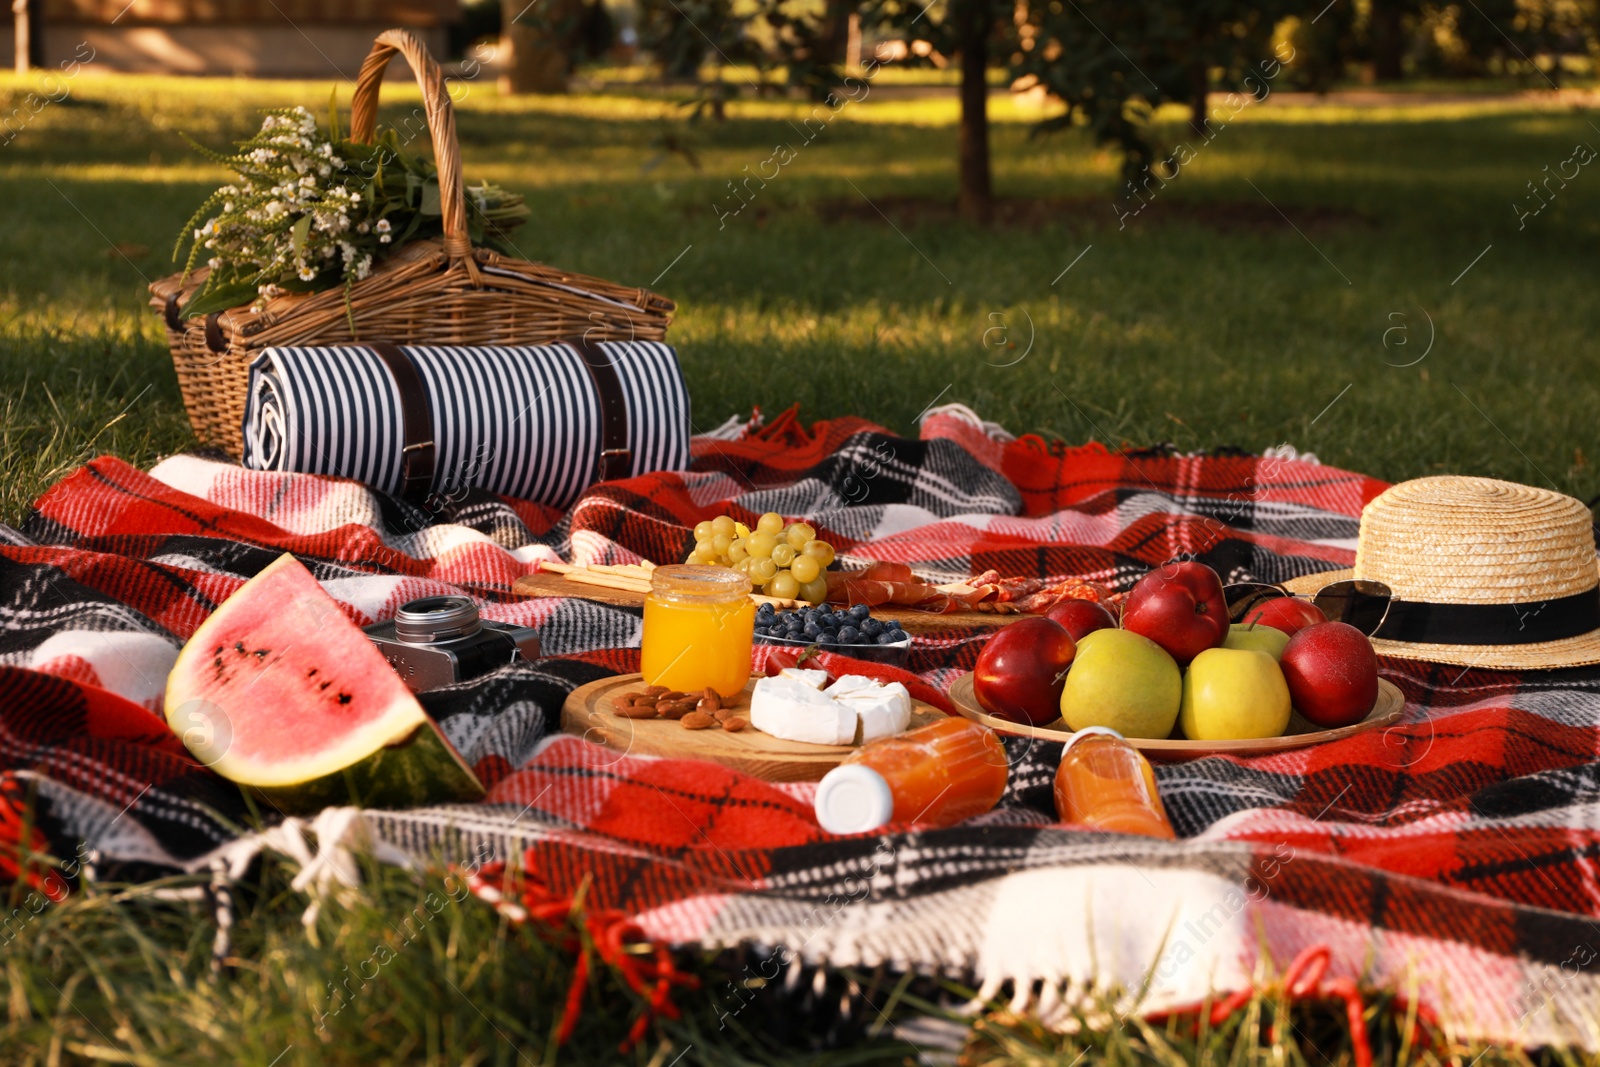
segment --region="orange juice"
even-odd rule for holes
[[[1176,837],[1164,810],[1152,769],[1145,757],[1117,733],[1107,728],[1091,727],[1077,732],[1065,749],[1054,781],[1054,793],[1059,819],[1104,831],[1172,839]]]
[[[725,567],[674,565],[655,568],[644,609],[641,667],[646,685],[662,685],[679,692],[695,692],[710,687],[726,698],[742,692],[750,676],[755,606],[749,595],[751,588],[748,576]]]
[[[994,808],[1004,790],[1009,768],[1004,748],[991,729],[953,715],[895,737],[885,738],[860,748],[822,779],[814,803],[819,822],[832,833],[868,832],[890,822],[950,825]]]

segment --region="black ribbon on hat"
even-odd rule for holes
[[[1502,604],[1450,604],[1392,599],[1383,622],[1372,637],[1400,642],[1471,646],[1536,644],[1560,640],[1600,630],[1600,585],[1583,593],[1540,601]]]

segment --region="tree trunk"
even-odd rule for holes
[[[1398,0],[1372,0],[1370,19],[1374,77],[1379,81],[1397,81],[1403,78],[1402,56],[1403,48],[1401,6]]]
[[[501,92],[512,94],[559,94],[567,91],[567,80],[571,72],[567,47],[550,27],[566,24],[577,12],[580,0],[543,0],[537,23],[533,13],[524,14],[529,6],[519,0],[502,0],[504,19],[501,40],[501,53],[504,65],[500,81]]]
[[[14,28],[14,65],[16,74],[25,74],[30,71],[33,48],[31,37],[32,25],[29,0],[13,0]]]
[[[958,207],[961,217],[984,224],[992,220],[993,204],[987,111],[988,90],[986,80],[989,38],[994,26],[994,13],[991,0],[963,0],[958,25],[961,54],[961,74],[960,93],[961,109],[958,146],[960,187]]]
[[[1208,131],[1208,111],[1209,77],[1208,70],[1205,64],[1199,63],[1192,68],[1190,73],[1191,87],[1191,107],[1190,126],[1194,133],[1204,137]]]
[[[834,67],[846,64],[850,37],[851,23],[855,9],[851,0],[826,0],[817,38],[818,64]]]

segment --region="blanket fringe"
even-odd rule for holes
[[[410,870],[416,867],[410,855],[378,839],[371,831],[360,808],[332,806],[309,820],[290,816],[278,825],[243,836],[204,857],[200,866],[211,871],[213,892],[242,878],[252,862],[266,850],[282,854],[298,866],[290,887],[311,897],[301,921],[312,944],[318,944],[316,925],[322,903],[331,894],[343,903],[350,904],[362,882],[357,854],[369,854],[382,863]],[[225,945],[224,924],[219,923],[219,949]],[[316,851],[312,850],[307,834],[316,840]]]
[[[533,877],[530,856],[520,871],[510,872],[504,863],[488,864],[475,873],[463,872],[474,892],[517,925],[533,921],[540,935],[563,952],[575,954],[574,970],[556,1037],[558,1045],[567,1043],[581,1017],[583,997],[588,988],[591,950],[621,975],[628,986],[647,1002],[618,1048],[624,1055],[644,1039],[654,1018],[679,1019],[682,1013],[672,999],[674,989],[694,990],[700,986],[698,977],[679,971],[666,945],[648,938],[633,918],[619,909],[582,906],[583,889],[570,898],[557,894]]]

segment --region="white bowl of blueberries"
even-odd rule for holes
[[[832,609],[825,606],[779,611],[771,603],[762,603],[756,612],[754,638],[757,643],[798,647],[816,646],[824,650],[871,662],[903,667],[907,659],[911,645],[911,635],[905,632],[898,620],[881,620],[872,616],[868,605],[858,604],[845,609]]]

